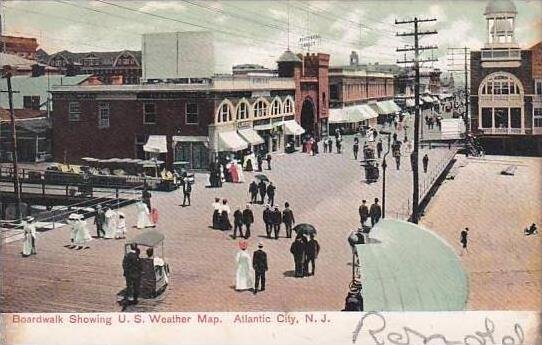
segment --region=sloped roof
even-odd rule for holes
[[[25,59],[16,55],[3,53],[0,53],[0,66],[9,65],[16,69],[23,70],[31,70],[33,65],[39,64],[37,65],[45,66],[46,70],[57,70],[56,68],[45,65],[32,60]]]
[[[14,109],[16,120],[29,119],[37,118],[46,116],[46,112],[41,110],[27,109]],[[5,121],[10,121],[10,113],[8,109],[5,109],[0,107],[0,120]]]
[[[112,65],[119,56],[123,53],[129,53],[135,57],[139,64],[141,64],[141,51],[125,50],[120,51],[102,52],[93,52],[95,51],[87,52],[72,52],[65,50],[53,54],[49,56],[52,58],[60,55],[70,62],[73,63],[82,63],[83,59],[88,57],[93,56],[100,59],[103,65]]]
[[[277,61],[278,62],[301,62],[301,59],[291,51],[289,50],[285,50],[287,51],[284,51]]]
[[[507,13],[517,13],[517,10],[513,2],[509,0],[491,0],[487,5],[484,12],[484,15],[492,14]]]

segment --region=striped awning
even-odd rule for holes
[[[219,132],[219,146],[217,151],[221,152],[228,151],[234,152],[243,150],[247,148],[248,146],[247,142],[238,135],[236,131],[228,131],[224,132]]]
[[[264,140],[254,129],[250,128],[246,128],[244,129],[239,129],[238,132],[240,136],[250,144],[252,145],[256,145],[263,144]]]

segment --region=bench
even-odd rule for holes
[[[501,171],[501,175],[511,175],[511,176],[515,175],[515,172],[517,168],[517,166],[513,165],[511,165]]]

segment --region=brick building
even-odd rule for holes
[[[200,83],[172,84],[113,85],[58,87],[53,90],[53,154],[56,160],[66,158],[68,162],[77,162],[84,156],[100,158],[147,158],[146,147],[152,146],[162,153],[158,156],[169,164],[175,161],[187,162],[189,169],[207,169],[209,160],[225,154],[237,156],[248,149],[276,151],[283,148],[286,135],[294,134],[299,125],[294,124],[295,105],[294,101],[295,85],[292,78],[232,76],[218,76]]]
[[[32,38],[13,36],[8,36],[2,35],[0,38],[0,52],[8,54],[16,55],[22,58],[30,60],[36,60],[36,52],[38,45],[36,38]]]
[[[60,69],[68,75],[89,74],[95,75],[103,84],[139,84],[142,73],[141,61],[141,51],[136,51],[122,50],[124,51],[106,52],[96,52],[74,53],[67,51],[58,52],[49,56],[43,53],[40,55],[43,62]]]
[[[540,77],[540,43],[528,49],[521,49],[515,37],[515,31],[517,10],[511,0],[490,2],[487,6],[484,13],[487,23],[487,41],[481,51],[475,51],[471,52],[470,96],[471,100],[471,130],[478,135],[487,152],[492,153],[521,154],[540,154],[542,150],[542,118],[540,96],[542,92],[542,85]]]

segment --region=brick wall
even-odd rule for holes
[[[532,72],[533,78],[542,79],[542,42],[540,42],[532,47],[531,46],[532,56]]]

